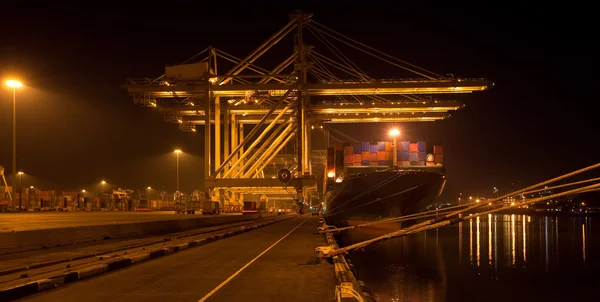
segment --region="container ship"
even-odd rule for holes
[[[325,218],[329,224],[341,227],[390,218],[416,212],[433,201],[443,190],[446,180],[443,158],[442,146],[437,144],[428,146],[427,142],[417,142],[403,141],[396,144],[396,163],[393,162],[393,144],[389,142],[365,142],[358,144],[337,144],[332,148],[328,148],[327,157],[327,175],[325,183],[326,191],[324,200],[325,206]]]

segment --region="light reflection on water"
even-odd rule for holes
[[[350,255],[359,270],[359,278],[365,282],[379,301],[462,301],[537,300],[544,299],[554,301],[596,295],[595,287],[600,279],[600,256],[596,256],[600,250],[600,239],[593,234],[600,234],[596,226],[600,217],[564,217],[491,214],[440,229],[377,243]],[[362,229],[346,233],[341,237],[342,245],[374,237],[387,231],[371,229]]]

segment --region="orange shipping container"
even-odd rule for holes
[[[335,143],[334,146],[334,150],[339,151],[343,150],[343,148],[344,148],[342,143]]]
[[[441,154],[437,154],[433,155],[436,157],[434,159],[436,163],[442,163],[444,162],[443,155]]]
[[[426,166],[433,166],[436,164],[433,162],[426,162]]]
[[[418,147],[417,143],[410,143],[409,151],[412,152],[418,152]]]
[[[352,163],[353,161],[353,155],[351,154],[347,155],[345,155],[344,158],[344,162],[347,163]]]
[[[391,142],[385,142],[385,151],[390,151],[392,150],[392,146]]]
[[[377,154],[377,158],[378,162],[379,160],[383,160],[387,159],[385,157],[385,151],[378,151]]]
[[[434,149],[434,154],[441,154],[443,153],[443,149],[441,145],[434,145],[433,151]]]
[[[367,160],[369,160],[370,155],[370,151],[362,151],[361,156],[362,154],[362,159]]]
[[[353,162],[356,163],[360,163],[362,161],[362,157],[361,154],[353,154]]]
[[[385,160],[393,160],[392,151],[385,151]]]
[[[410,166],[410,161],[401,161],[401,166]]]
[[[377,157],[377,153],[370,153],[369,156],[369,161],[374,162],[376,162],[378,160]]]

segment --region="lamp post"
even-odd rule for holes
[[[179,155],[182,151],[178,149],[173,151],[176,153],[176,191],[179,192]]]
[[[23,211],[22,210],[22,178],[24,173],[21,171],[19,171],[18,174],[20,179],[19,190],[19,210]]]
[[[13,193],[16,181],[16,144],[16,89],[21,87],[24,85],[20,81],[14,80],[7,80],[5,83],[7,86],[13,89],[13,125],[13,129],[12,137],[13,135],[12,147],[13,147],[12,165],[13,181],[12,179]]]
[[[400,131],[397,129],[391,129],[389,133],[393,138],[392,146],[393,148],[393,161],[392,166],[396,166],[397,164],[397,136],[401,135],[400,134]]]

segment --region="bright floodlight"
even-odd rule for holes
[[[389,135],[394,136],[398,136],[400,133],[401,132],[397,129],[392,129],[391,131],[390,129]]]
[[[22,175],[25,173],[21,171],[20,172],[19,170],[18,175]]]
[[[8,86],[12,88],[18,88],[23,86],[23,85],[20,81],[14,80],[8,80],[4,83]]]
[[[106,184],[106,183],[103,179],[101,182],[102,184]]]
[[[174,150],[175,153],[179,153],[183,152],[179,149]]]
[[[149,186],[146,188],[149,190],[153,189]]]

